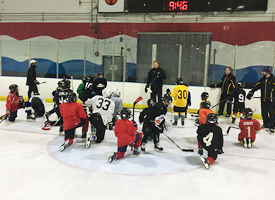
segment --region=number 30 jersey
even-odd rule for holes
[[[202,147],[208,151],[217,152],[217,150],[221,150],[223,146],[223,138],[222,129],[218,126],[215,124],[202,124],[204,125],[200,125],[197,130],[197,137],[198,141]]]
[[[112,121],[112,119],[115,107],[115,103],[110,99],[102,97],[104,96],[97,95],[92,98],[87,100],[85,103],[86,106],[88,107],[92,107],[92,113],[98,113],[101,115],[103,123],[106,127],[106,124]]]
[[[178,85],[174,87],[172,93],[169,95],[174,99],[172,104],[175,106],[180,107],[186,107],[188,98],[188,87],[184,85]]]

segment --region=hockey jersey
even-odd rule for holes
[[[85,105],[88,107],[92,107],[92,113],[98,113],[101,115],[103,123],[106,127],[107,123],[108,123],[112,121],[114,111],[115,107],[115,103],[110,99],[102,97],[104,96],[97,95],[92,98],[85,101]]]
[[[242,139],[250,137],[252,141],[255,141],[256,137],[256,131],[257,131],[261,130],[260,123],[255,119],[241,119],[239,123],[239,127],[241,131],[238,136],[239,141],[244,140]]]
[[[113,116],[117,113],[120,113],[123,108],[122,99],[120,97],[112,96],[111,95],[111,99],[115,104],[115,110]]]
[[[213,113],[214,112],[210,109],[201,108],[199,111],[199,124],[202,125],[200,124],[204,124],[208,121],[207,120],[206,118],[209,113]]]
[[[97,95],[102,95],[102,90],[107,87],[107,80],[104,78],[98,78],[94,80],[92,88],[93,90],[96,94]]]
[[[188,94],[189,94],[188,91],[188,87],[184,85],[178,85],[174,87],[172,93],[169,95],[174,99],[172,104],[175,106],[180,107],[185,107],[187,106]]]
[[[234,99],[234,109],[232,110],[236,110],[239,109],[242,113],[242,111],[245,107],[245,101],[246,93],[243,89],[237,88],[235,88],[232,92],[230,96],[231,97],[235,98]]]
[[[125,146],[134,142],[136,137],[135,134],[137,130],[137,128],[138,127],[134,126],[133,121],[120,119],[116,121],[115,130],[115,134],[118,139],[117,138],[118,147],[120,147]]]
[[[20,93],[12,94],[14,93],[9,93],[9,95],[7,97],[6,105],[6,109],[12,111],[10,112],[14,112],[18,110],[19,108],[19,104],[23,101],[20,101],[19,94]]]

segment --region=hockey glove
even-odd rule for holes
[[[34,80],[34,82],[37,86],[38,85],[41,83],[37,80]]]
[[[217,87],[216,86],[216,84],[212,84],[208,87],[213,88]]]
[[[19,98],[19,100],[21,103],[24,102],[23,96],[20,95]]]
[[[163,129],[163,124],[165,123],[165,119],[164,115],[161,115],[155,118],[155,125],[159,130]],[[162,131],[163,133],[163,130]]]
[[[137,127],[138,126],[136,122],[133,120],[132,121],[134,126]]]
[[[171,92],[169,88],[166,89],[166,94],[169,94]]]
[[[252,100],[251,99],[253,95],[253,92],[251,90],[247,95],[246,99],[247,98],[248,100]]]

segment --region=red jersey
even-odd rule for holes
[[[79,119],[86,119],[88,118],[87,115],[84,110],[82,105],[78,103],[74,102],[75,103],[70,103],[66,102],[59,105],[60,112],[62,117],[63,117],[63,126],[64,130],[68,130],[77,127],[81,120]]]
[[[203,108],[199,110],[199,124],[201,125],[206,123],[207,121],[207,119],[206,118],[209,113],[213,113],[214,112],[210,109],[207,109]]]
[[[256,137],[256,131],[262,130],[261,129],[260,124],[257,120],[253,119],[241,119],[239,123],[239,127],[241,131],[238,137],[239,141],[243,140],[245,138],[250,137],[253,142],[255,141]]]
[[[118,139],[117,138],[118,147],[126,146],[127,145],[132,144],[135,140],[136,137],[135,134],[137,130],[137,127],[134,126],[133,122],[129,120],[124,120],[120,119],[116,121],[115,126],[115,134]]]
[[[11,93],[7,96],[6,109],[12,111],[10,112],[15,112],[19,109],[19,105],[21,102],[19,97],[19,93],[14,94],[12,93]]]

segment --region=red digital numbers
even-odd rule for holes
[[[169,1],[169,10],[176,11],[178,10],[183,11],[188,9],[188,1]]]

